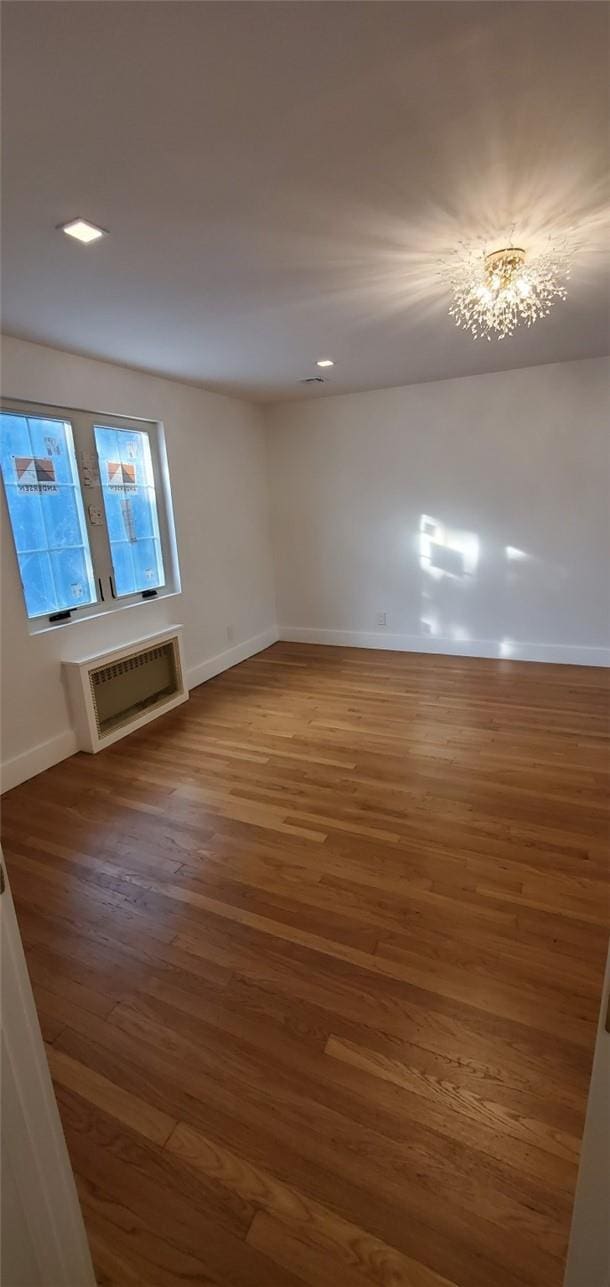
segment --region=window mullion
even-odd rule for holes
[[[74,435],[78,469],[86,521],[89,537],[96,587],[101,599],[108,602],[111,597],[110,591],[112,570],[112,562],[93,431],[93,418],[83,413],[77,413],[74,417]]]
[[[158,538],[163,557],[165,584],[173,575],[173,569],[171,565],[172,553],[167,512],[167,499],[165,493],[164,482],[161,469],[158,441],[155,450],[151,450],[151,461],[157,502],[156,511],[158,530]]]

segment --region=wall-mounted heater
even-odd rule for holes
[[[173,626],[163,632],[155,634],[118,649],[63,664],[80,750],[95,753],[187,700],[188,691],[185,685],[182,652],[181,627]]]

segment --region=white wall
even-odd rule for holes
[[[5,504],[2,497],[2,736],[3,784],[5,789],[75,750],[75,742],[58,662],[127,642],[174,623],[184,624],[185,659],[190,687],[273,640],[275,613],[263,418],[260,408],[185,385],[6,337],[3,342],[2,392],[5,396],[164,421],[168,452],[183,591],[179,597],[142,604],[86,622],[73,623],[39,635],[29,635]],[[233,626],[234,643],[227,644],[228,626]]]
[[[608,595],[608,360],[602,358],[269,407],[267,413],[278,624],[282,638],[588,663],[606,664],[610,661]],[[421,563],[420,525],[422,514],[445,526],[443,541],[463,552],[461,576]],[[459,568],[460,556],[439,550],[434,558]],[[387,628],[377,627],[377,613],[387,612]],[[522,554],[508,558],[507,546]]]
[[[172,623],[184,624],[187,673],[190,687],[277,638],[269,517],[269,481],[280,637],[607,665],[610,660],[608,609],[608,360],[598,359],[276,406],[266,410],[178,383],[9,338],[4,340],[2,388],[6,396],[164,421],[166,434],[184,593],[34,636],[28,633],[5,505],[2,497],[3,788],[73,752],[76,746],[58,662],[130,641]],[[421,565],[420,516],[426,515],[443,525],[446,545],[458,547],[459,577]],[[387,627],[376,626],[379,612],[387,612]],[[508,559],[507,546],[526,556]],[[234,644],[227,644],[228,625],[234,628]]]

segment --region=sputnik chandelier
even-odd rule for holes
[[[530,326],[540,318],[548,315],[554,301],[567,298],[565,283],[570,274],[565,251],[549,244],[549,248],[530,257],[523,248],[513,245],[483,253],[479,250],[457,255],[448,272],[453,299],[449,312],[458,326],[470,331],[475,338],[500,339],[510,336],[520,324]]]

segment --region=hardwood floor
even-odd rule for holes
[[[5,796],[3,812],[5,853],[64,1126],[77,1179],[100,1285],[120,1287],[210,1284],[229,1287],[560,1287],[566,1249],[608,930],[608,672],[582,668],[278,644],[196,690],[187,705],[96,757],[77,755]]]

